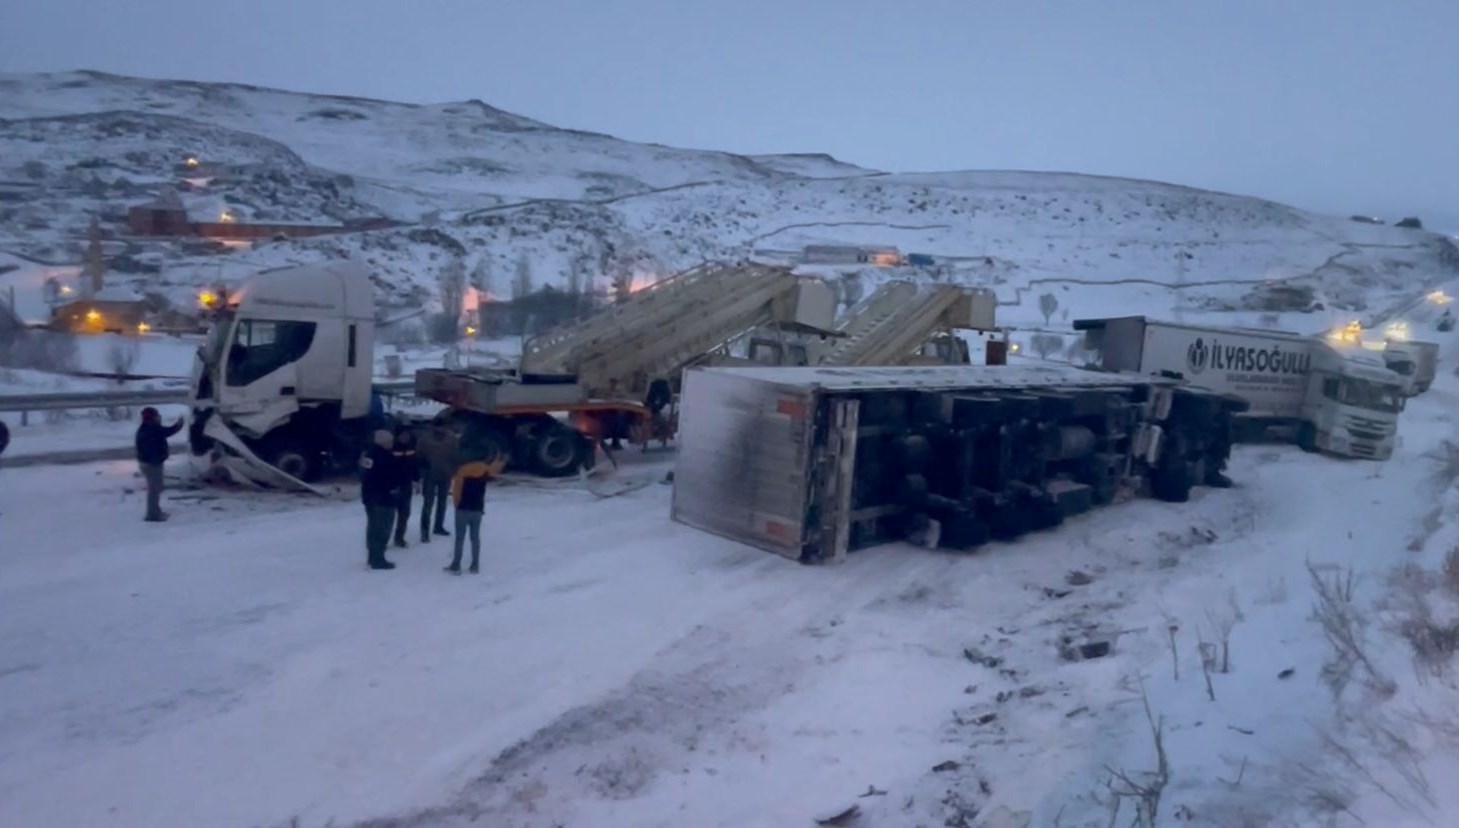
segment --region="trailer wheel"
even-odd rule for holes
[[[586,441],[581,434],[574,430],[560,425],[552,425],[539,430],[534,436],[530,447],[531,457],[537,471],[545,477],[561,477],[575,474],[584,464],[586,452],[585,447]]]
[[[511,453],[509,440],[495,429],[481,428],[468,431],[463,440],[463,449],[469,458],[489,465],[502,460],[510,460]]]
[[[1151,492],[1156,499],[1166,502],[1183,503],[1188,501],[1193,484],[1192,465],[1182,459],[1162,465],[1154,471],[1151,482]]]
[[[1299,427],[1297,435],[1297,444],[1302,451],[1311,453],[1317,451],[1316,438],[1317,437],[1316,428],[1312,423],[1304,422]]]

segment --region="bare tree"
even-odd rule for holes
[[[484,255],[476,261],[471,273],[471,282],[473,287],[481,293],[492,296],[496,295],[494,274],[490,256]]]
[[[124,384],[130,377],[139,360],[141,351],[140,343],[135,337],[125,337],[122,341],[114,342],[107,353],[108,366],[119,385]],[[106,416],[113,421],[119,421],[129,419],[131,413],[129,408],[122,406],[115,406],[105,409]]]
[[[1039,309],[1045,320],[1045,324],[1049,324],[1053,315],[1059,308],[1059,303],[1056,297],[1051,293],[1046,293],[1039,297]]]
[[[516,262],[512,286],[512,300],[519,300],[531,294],[534,288],[534,280],[530,261],[524,253]]]
[[[1118,817],[1121,804],[1127,800],[1133,801],[1135,809],[1134,825],[1143,828],[1155,828],[1158,823],[1158,815],[1164,789],[1170,781],[1170,767],[1163,739],[1163,716],[1157,718],[1151,708],[1147,692],[1141,679],[1141,698],[1145,715],[1150,729],[1156,756],[1156,770],[1133,773],[1106,766],[1105,770],[1109,775],[1108,788],[1115,798],[1112,825]]]
[[[464,263],[460,257],[452,256],[442,267],[438,275],[439,294],[442,306],[442,311],[433,331],[436,341],[444,343],[453,343],[458,339],[460,332],[460,323],[463,312],[466,284],[466,273]]]
[[[131,377],[132,372],[140,358],[140,344],[135,338],[127,337],[123,340],[112,344],[107,355],[108,366],[117,382],[121,384]]]
[[[633,276],[633,268],[624,260],[615,260],[611,270],[613,302],[618,303],[625,302],[632,292]]]
[[[1055,334],[1038,333],[1033,335],[1030,340],[1030,345],[1038,356],[1042,359],[1046,359],[1052,354],[1060,350],[1063,346],[1063,338]]]
[[[1355,580],[1352,570],[1340,570],[1326,575],[1315,565],[1309,561],[1307,566],[1316,596],[1312,618],[1318,622],[1333,651],[1333,657],[1323,666],[1322,675],[1335,697],[1341,696],[1356,669],[1360,666],[1366,674],[1370,686],[1386,695],[1394,690],[1393,682],[1384,676],[1367,654],[1366,634],[1368,622],[1355,603]]]
[[[593,282],[592,274],[593,270],[591,257],[587,254],[582,254],[573,258],[569,265],[567,290],[571,298],[572,308],[572,314],[574,318],[582,316],[587,309],[589,292]]]

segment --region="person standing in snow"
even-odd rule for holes
[[[10,434],[7,424],[2,420],[0,420],[0,455],[2,455],[8,446],[10,439]]]
[[[415,485],[419,478],[418,457],[412,431],[406,427],[400,427],[395,431],[393,452],[398,467],[399,485],[397,492],[397,509],[394,528],[394,545],[400,549],[408,546],[405,536],[409,521]]]
[[[366,533],[367,563],[372,570],[392,570],[396,565],[385,558],[398,506],[400,481],[405,477],[393,452],[394,436],[391,431],[382,429],[374,432],[373,443],[360,460],[361,476],[361,497],[366,513],[367,522]]]
[[[417,447],[422,483],[422,509],[420,521],[420,535],[422,544],[430,541],[432,530],[437,535],[449,535],[444,522],[452,477],[459,464],[459,440],[443,421],[436,420],[418,441]]]
[[[170,454],[168,439],[183,429],[184,421],[180,416],[172,426],[163,426],[158,409],[148,406],[141,411],[141,423],[136,431],[135,444],[136,458],[147,488],[145,522],[163,522],[169,517],[160,507],[160,499],[164,486],[164,465]]]
[[[474,574],[479,572],[480,536],[480,526],[484,510],[484,501],[487,484],[490,479],[500,475],[505,466],[505,457],[490,464],[479,461],[471,461],[460,466],[451,482],[451,490],[455,511],[455,531],[453,559],[444,571],[457,575],[461,574],[461,561],[465,536],[469,531],[471,538],[472,555],[469,571]]]

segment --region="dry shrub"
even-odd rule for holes
[[[1391,620],[1389,627],[1409,644],[1418,674],[1439,677],[1447,673],[1459,646],[1459,619],[1452,611],[1446,619],[1436,609],[1431,597],[1442,586],[1446,592],[1452,589],[1451,579],[1459,575],[1459,556],[1452,550],[1445,560],[1444,571],[1436,574],[1411,564],[1396,571],[1390,579],[1391,591],[1388,603]]]
[[[1367,652],[1367,631],[1369,620],[1355,603],[1355,575],[1351,569],[1336,568],[1328,574],[1309,561],[1307,565],[1316,597],[1312,617],[1320,626],[1332,649],[1332,656],[1322,669],[1322,676],[1336,699],[1341,696],[1357,670],[1361,669],[1366,678],[1365,685],[1385,695],[1391,695],[1396,689],[1392,682],[1379,671]]]
[[[1449,594],[1455,598],[1459,598],[1459,546],[1449,550],[1444,559],[1442,570],[1442,583]]]

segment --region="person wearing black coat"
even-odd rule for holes
[[[399,488],[403,479],[407,479],[405,471],[393,453],[394,436],[388,429],[374,432],[374,442],[360,460],[361,476],[361,497],[367,516],[366,538],[367,561],[370,568],[380,570],[393,569],[395,565],[385,557],[397,511]]]
[[[147,488],[145,522],[163,522],[169,517],[160,507],[160,499],[164,484],[164,465],[170,454],[168,439],[183,429],[184,421],[180,416],[172,426],[163,426],[158,409],[148,406],[141,413],[141,422],[135,434],[135,449],[137,461]]]
[[[400,476],[399,487],[397,491],[396,511],[394,527],[394,545],[402,549],[408,546],[405,536],[410,517],[415,485],[420,476],[419,462],[413,432],[407,428],[398,428],[394,434],[393,441],[394,445],[393,452]]]

